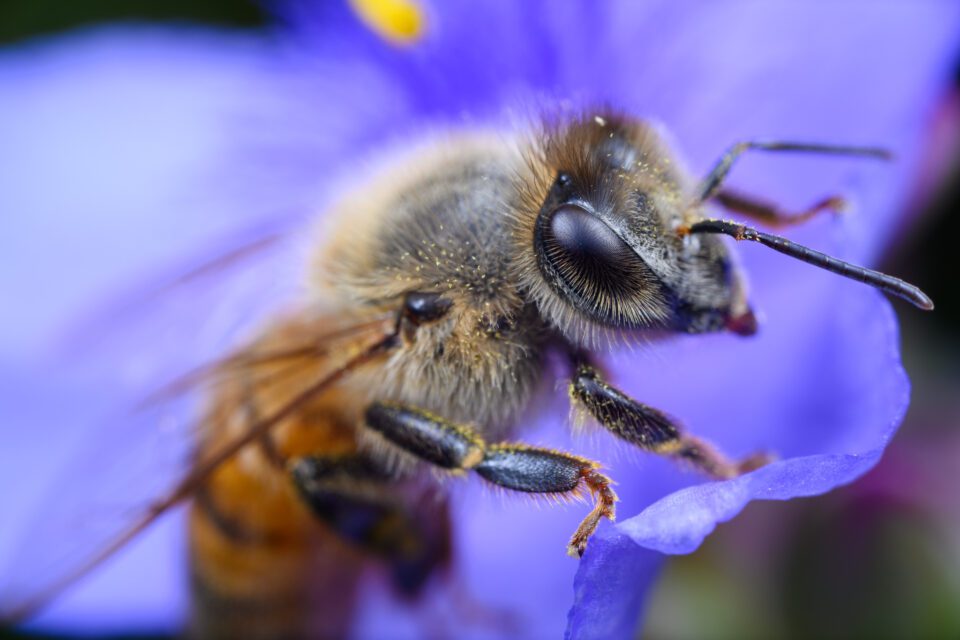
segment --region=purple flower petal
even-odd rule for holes
[[[785,499],[819,494],[856,479],[874,465],[903,418],[909,399],[909,383],[899,361],[897,324],[889,304],[874,292],[852,284],[826,281],[819,287],[793,287],[790,292],[797,306],[767,306],[770,317],[764,334],[734,350],[726,345],[711,350],[711,362],[697,361],[683,344],[664,345],[660,352],[665,364],[652,371],[635,374],[627,388],[645,389],[645,380],[674,380],[674,391],[657,388],[661,399],[656,405],[683,416],[691,429],[721,443],[736,456],[761,448],[774,449],[782,459],[736,480],[698,484],[672,492],[642,509],[639,514],[601,532],[599,536],[615,546],[628,564],[651,566],[650,550],[673,554],[693,552],[716,525],[735,516],[752,499]],[[592,588],[608,580],[605,558],[594,559],[589,549],[578,572],[576,601],[568,630],[570,637],[590,637],[593,624],[616,625],[625,633],[636,625],[636,612],[610,611],[618,605],[606,601],[601,589]],[[623,497],[648,483],[648,474],[633,469],[615,474]],[[782,366],[770,362],[768,350],[775,346]],[[678,475],[672,480],[675,488],[690,482]],[[644,589],[642,576],[635,589]],[[694,394],[697,403],[684,401]],[[620,513],[636,512],[621,508]]]
[[[565,637],[583,639],[627,638],[635,636],[639,614],[644,608],[644,596],[654,583],[664,559],[662,554],[639,547],[625,535],[614,532],[608,532],[593,539],[574,582],[574,603],[568,615],[568,624]]]

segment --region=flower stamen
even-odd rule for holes
[[[413,0],[349,0],[350,6],[363,23],[376,34],[393,45],[409,45],[421,39],[425,31],[425,13],[418,3]]]

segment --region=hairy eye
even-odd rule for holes
[[[552,287],[578,310],[602,322],[619,325],[631,325],[636,323],[630,310],[648,289],[653,276],[643,260],[605,222],[582,206],[566,203],[540,216],[535,235],[535,247],[540,268]]]
[[[555,254],[560,253],[563,259],[569,262],[569,266],[580,272],[585,276],[591,274],[602,277],[602,272],[611,268],[617,269],[635,264],[638,259],[635,253],[603,222],[578,205],[567,204],[556,209],[549,218],[549,230],[545,239],[547,252]]]

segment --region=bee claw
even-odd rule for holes
[[[574,539],[571,540],[567,547],[566,554],[572,558],[581,559],[587,547],[588,539],[575,535]]]

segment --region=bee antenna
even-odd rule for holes
[[[899,297],[924,310],[933,310],[934,302],[916,286],[880,272],[846,262],[791,241],[782,237],[766,233],[738,223],[712,219],[707,219],[690,225],[683,230],[687,234],[703,233],[728,235],[738,240],[748,240],[756,242],[789,256],[837,274],[872,286],[889,294]]]

